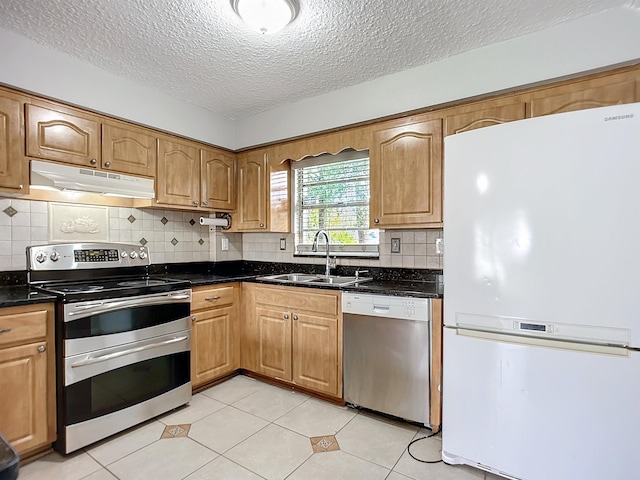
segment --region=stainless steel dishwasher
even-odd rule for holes
[[[431,300],[424,298],[388,296],[343,292],[342,306],[344,322],[343,380],[345,401],[349,404],[388,414],[429,426],[431,351]]]

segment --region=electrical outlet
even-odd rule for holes
[[[229,249],[229,239],[225,237],[222,237],[221,240],[221,250],[224,251],[228,251]]]
[[[280,238],[280,250],[282,251],[286,250],[286,238]]]
[[[443,238],[436,238],[435,242],[436,254],[443,254],[444,247]]]
[[[391,253],[400,253],[401,249],[401,242],[400,238],[391,238]]]

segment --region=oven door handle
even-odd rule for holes
[[[123,300],[93,302],[82,305],[72,305],[75,310],[67,313],[68,317],[72,317],[80,315],[86,316],[89,310],[96,310],[92,313],[101,313],[113,310],[129,307],[153,305],[167,303],[173,301],[180,301],[190,299],[190,293],[180,293],[172,294],[170,293]]]
[[[167,340],[146,345],[125,350],[87,358],[87,359],[79,361],[71,365],[71,368],[78,368],[78,367],[90,365],[106,361],[123,356],[147,350],[185,341],[189,339],[188,334],[187,336],[175,337]]]

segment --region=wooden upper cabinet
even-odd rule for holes
[[[206,208],[222,211],[233,211],[235,208],[235,195],[236,163],[233,155],[229,154],[213,149],[201,149],[200,184],[201,205]]]
[[[157,151],[157,136],[150,130],[138,128],[128,124],[109,120],[105,120],[102,124],[102,156],[101,167],[106,170],[110,170],[123,173],[151,177],[155,177],[156,173]]]
[[[44,102],[39,102],[26,105],[26,155],[30,157],[63,162],[89,167],[95,167],[99,166],[100,144],[100,122],[99,117],[74,109]]]
[[[267,152],[262,151],[252,152],[241,154],[238,158],[238,186],[237,213],[234,228],[240,230],[265,230],[267,227],[266,187],[267,163]]]
[[[472,111],[450,116],[446,118],[446,135],[452,135],[476,129],[523,119],[526,117],[526,104],[523,102],[491,108],[483,108],[480,104],[477,110]]]
[[[637,101],[638,95],[638,81],[634,79],[618,83],[603,84],[602,78],[596,81],[586,81],[559,88],[565,91],[556,95],[546,92],[546,96],[539,98],[534,98],[531,102],[531,116],[536,117],[546,115],[607,106],[618,104],[631,103]]]
[[[0,190],[15,193],[27,193],[29,184],[27,163],[23,149],[23,126],[22,107],[24,100],[20,97],[0,90]]]
[[[199,207],[199,170],[200,161],[199,150],[195,144],[160,138],[158,142],[158,159],[156,185],[156,199],[158,203],[171,205]]]
[[[405,120],[390,122],[373,129],[370,153],[370,224],[372,228],[423,228],[440,224],[442,220],[442,119],[434,119],[410,123]]]

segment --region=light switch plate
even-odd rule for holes
[[[391,253],[400,253],[401,249],[401,242],[400,238],[391,238]]]
[[[444,247],[443,238],[436,238],[435,242],[436,254],[443,254]]]
[[[281,251],[286,250],[286,238],[280,238],[280,249]]]
[[[228,251],[229,249],[229,239],[224,237],[222,237],[221,240],[221,250],[224,251]]]

